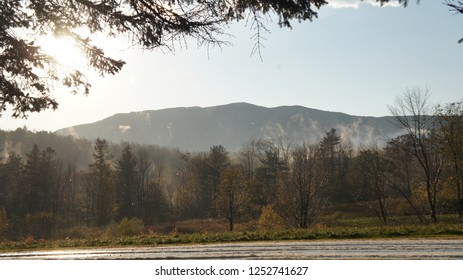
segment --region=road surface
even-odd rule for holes
[[[392,239],[390,240],[344,240],[310,241],[260,242],[232,243],[193,245],[154,246],[146,247],[131,247],[92,249],[75,249],[0,253],[0,260],[17,259],[48,259],[63,260],[67,259],[82,260],[108,259],[112,260],[121,259],[169,259],[173,260],[178,259],[342,259],[463,259],[463,239]]]

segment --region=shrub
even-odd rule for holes
[[[139,234],[143,233],[144,228],[144,224],[141,220],[137,218],[133,218],[129,219],[127,218],[123,218],[119,224],[111,225],[108,228],[109,234],[113,237],[123,237],[139,235]]]
[[[0,240],[2,240],[6,238],[7,233],[9,224],[8,225],[8,221],[5,209],[4,208],[0,208]]]
[[[47,239],[51,237],[52,229],[53,229],[54,221],[52,214],[44,211],[45,212],[39,212],[34,214],[30,214],[26,215],[26,226],[28,235],[32,236],[36,239]]]
[[[258,229],[261,230],[281,230],[285,228],[285,224],[283,219],[281,217],[277,212],[273,210],[272,206],[267,206],[265,207],[264,207],[258,221]]]
[[[88,239],[97,238],[101,236],[104,231],[103,231],[99,228],[93,227],[95,228],[89,227],[82,227],[76,226],[78,227],[74,227],[62,229],[55,231],[53,235],[53,238],[58,239],[73,240],[71,239]]]

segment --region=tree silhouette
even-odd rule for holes
[[[111,158],[108,154],[108,145],[107,141],[98,137],[94,145],[94,150],[93,154],[94,162],[91,166],[94,170],[93,170],[95,178],[94,182],[96,190],[95,189],[96,205],[96,222],[98,226],[104,226],[110,221],[112,212],[113,193],[112,188],[111,181],[111,177],[112,169],[109,160]]]
[[[450,0],[446,0],[445,4],[451,8],[451,10],[455,12],[456,13],[463,14],[463,2],[461,1]],[[463,38],[461,38],[458,42],[458,43],[463,44]]]
[[[463,221],[463,149],[462,151],[463,143],[463,101],[451,103],[442,106],[437,106],[437,121],[438,125],[437,134],[437,138],[443,154],[448,158],[449,169],[452,170],[451,182],[455,189],[458,213],[460,221]]]
[[[133,154],[130,145],[126,145],[124,148],[120,157],[116,162],[117,191],[117,196],[116,196],[118,207],[118,219],[127,218],[131,218],[135,217],[137,204],[136,197],[136,188],[137,184],[136,171],[137,160]]]
[[[221,145],[210,147],[210,151],[207,158],[208,164],[208,171],[210,179],[211,189],[207,191],[210,193],[210,203],[212,206],[215,202],[221,179],[222,174],[225,169],[230,165],[230,161],[228,153],[225,148]]]
[[[6,0],[1,2],[0,11],[0,112],[6,111],[8,105],[13,107],[13,117],[25,117],[32,112],[39,112],[45,109],[55,109],[59,106],[56,98],[51,94],[54,87],[61,84],[69,88],[73,92],[89,93],[90,85],[80,69],[67,69],[59,65],[53,57],[46,54],[36,40],[44,35],[51,35],[70,39],[79,47],[90,68],[97,70],[101,75],[114,74],[120,71],[125,62],[107,56],[104,50],[96,45],[93,39],[96,34],[112,37],[121,36],[128,37],[132,44],[145,49],[163,48],[172,51],[177,42],[184,43],[187,38],[197,39],[198,44],[211,46],[225,44],[221,37],[227,24],[232,22],[251,19],[258,35],[256,39],[259,43],[260,31],[264,27],[261,21],[263,15],[273,14],[279,17],[279,26],[290,27],[290,20],[311,20],[318,15],[315,10],[328,3],[324,0],[307,0],[291,1],[269,0],[237,0],[233,1],[217,0],[149,0],[131,1],[97,0],[52,0],[48,1],[26,0]]]
[[[304,144],[296,147],[291,150],[291,166],[289,183],[281,186],[278,198],[279,210],[281,216],[285,219],[287,223],[295,227],[306,228],[317,222],[327,206],[328,198],[328,194],[327,185],[329,181],[329,170],[322,164],[318,145],[311,145]]]
[[[430,95],[429,90],[422,90],[418,88],[407,89],[402,96],[397,98],[394,106],[389,106],[389,109],[395,120],[395,123],[398,127],[403,129],[405,133],[409,138],[411,145],[404,146],[399,144],[399,148],[407,152],[417,160],[423,173],[430,210],[430,217],[433,222],[437,222],[437,209],[438,195],[441,188],[442,175],[443,171],[443,161],[442,156],[435,142],[433,131],[435,117],[433,116],[428,104]]]
[[[229,166],[222,171],[222,179],[218,187],[217,196],[216,201],[215,201],[218,212],[226,218],[228,222],[230,231],[234,231],[234,226],[240,216],[244,215],[247,209],[248,203],[250,199],[248,191],[245,184],[245,174],[240,166],[234,165],[236,166]]]

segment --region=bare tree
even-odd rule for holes
[[[246,177],[247,181],[253,179],[255,174],[254,173],[256,167],[257,159],[256,143],[254,139],[243,145],[239,154],[239,160],[244,170]]]
[[[260,161],[260,165],[256,172],[257,179],[262,188],[262,206],[268,205],[273,203],[277,197],[279,186],[285,183],[288,171],[288,163],[285,159],[281,149],[272,142],[260,140],[256,143],[257,153],[257,157]]]
[[[442,156],[439,152],[432,136],[432,132],[435,118],[432,114],[429,103],[429,99],[430,93],[428,89],[413,88],[405,91],[403,95],[397,98],[394,106],[389,106],[390,111],[394,117],[396,125],[404,130],[410,141],[411,145],[401,145],[400,142],[396,142],[399,148],[412,155],[418,162],[424,177],[424,181],[430,213],[430,217],[433,222],[437,222],[437,209],[438,195],[442,178],[443,162]]]
[[[404,146],[411,146],[408,135],[403,135],[393,139],[389,140],[387,145],[384,150],[386,156],[390,164],[388,169],[388,182],[392,189],[401,195],[407,202],[421,223],[426,224],[426,219],[423,215],[423,211],[418,205],[415,196],[416,192],[414,186],[418,185],[417,180],[420,168],[415,157],[410,154],[407,150],[402,148]]]
[[[329,172],[321,162],[319,155],[319,147],[315,145],[309,145],[303,144],[302,146],[295,148],[291,151],[291,166],[289,183],[281,186],[277,201],[279,211],[281,216],[290,224],[302,228],[306,228],[315,223],[323,212],[324,209],[327,204],[329,191],[327,187],[329,182],[328,178]]]
[[[389,162],[386,158],[383,151],[377,144],[369,148],[361,150],[359,154],[360,166],[361,172],[367,183],[367,189],[374,202],[373,208],[378,216],[385,225],[388,221],[388,209],[389,203],[392,197],[392,192],[393,188],[390,186],[388,178]]]

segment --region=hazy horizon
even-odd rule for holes
[[[54,94],[60,105],[58,110],[31,114],[28,119],[11,119],[11,110],[4,112],[0,120],[0,129],[9,130],[25,126],[32,130],[54,131],[61,128],[100,120],[118,113],[123,113],[181,107],[207,107],[242,102],[268,107],[298,105],[325,111],[340,112],[351,115],[380,117],[389,115],[387,107],[408,88],[418,87],[431,89],[431,104],[455,102],[461,99],[461,84],[463,56],[463,45],[456,42],[463,37],[461,30],[463,17],[452,13],[441,1],[421,1],[419,6],[412,1],[406,9],[396,3],[380,9],[374,1],[346,0],[333,0],[319,11],[319,17],[312,22],[293,23],[293,29],[280,29],[274,21],[265,22],[270,31],[264,34],[265,40],[261,55],[250,56],[254,43],[251,38],[255,31],[243,23],[232,24],[228,30],[232,37],[224,37],[234,45],[209,49],[205,47],[198,48],[196,42],[188,41],[188,45],[178,46],[175,54],[155,50],[151,52],[127,48],[128,42],[124,39],[114,42],[103,39],[98,41],[114,58],[123,59],[128,63],[118,75],[101,78],[97,75],[88,74],[92,87],[89,96],[74,95],[57,88]]]

